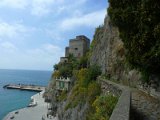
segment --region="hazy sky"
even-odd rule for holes
[[[52,66],[59,61],[59,57],[64,55],[65,49],[64,51],[65,46],[68,46],[68,42],[70,38],[74,38],[77,35],[83,34],[92,39],[95,28],[103,23],[106,12],[107,4],[107,0],[0,0],[0,69],[24,69],[47,70],[52,70]]]

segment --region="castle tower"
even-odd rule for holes
[[[73,54],[74,57],[79,58],[85,55],[86,53],[89,49],[90,44],[90,40],[85,36],[83,35],[79,35],[81,36],[76,36],[76,38],[74,39],[70,39],[69,43],[69,47],[66,47],[65,52],[65,57],[68,57],[69,54]]]

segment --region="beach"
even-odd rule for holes
[[[42,97],[44,92],[44,89],[43,91],[32,96],[31,98],[34,99],[34,100],[37,105],[32,107],[27,107],[22,109],[16,110],[11,112],[2,119],[4,120],[58,120],[55,116],[54,118],[49,116],[47,117],[48,106],[46,102],[44,102],[44,98]]]

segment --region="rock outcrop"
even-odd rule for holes
[[[86,111],[88,107],[87,104],[83,105],[80,105],[80,104],[75,107],[76,108],[71,108],[65,111],[66,102],[62,102],[64,103],[58,104],[58,108],[57,112],[59,120],[85,120],[86,118]]]
[[[95,40],[94,43],[92,50],[90,61],[91,64],[96,64],[100,66],[103,74],[105,74],[111,79],[117,80],[127,85],[129,84],[136,85],[140,78],[140,73],[137,71],[129,68],[125,60],[125,54],[126,50],[125,49],[122,41],[119,36],[119,33],[118,28],[113,26],[110,21],[109,17],[106,17],[104,21],[104,26],[100,28],[102,30],[99,30],[100,32],[94,34],[97,35]]]

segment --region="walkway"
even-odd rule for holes
[[[132,107],[131,114],[131,120],[160,120],[160,102],[159,100],[154,98],[143,92],[138,90],[133,90],[132,93],[132,102],[131,107],[132,105],[131,109]]]

